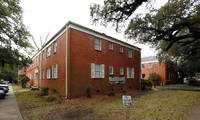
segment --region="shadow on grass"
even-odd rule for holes
[[[163,90],[179,90],[192,91],[200,91],[200,87],[192,86],[184,84],[172,84],[174,85],[169,85],[163,86],[158,89]]]

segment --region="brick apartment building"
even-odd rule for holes
[[[141,64],[141,78],[144,79],[148,79],[149,75],[149,74],[154,72],[158,74],[159,74],[160,77],[158,82],[157,85],[161,85],[166,84],[167,79],[168,80],[171,80],[171,83],[175,83],[176,82],[177,74],[175,71],[175,64],[172,62],[161,62],[160,64],[156,57],[152,56],[148,56],[150,57],[144,57],[140,60],[142,61]]]
[[[108,92],[113,89],[117,92],[119,92],[123,89],[140,89],[140,78],[141,70],[140,72],[141,60],[141,49],[111,37],[104,34],[72,22],[68,22],[47,42],[40,51],[33,56],[33,62],[26,71],[27,76],[31,79],[28,85],[34,85],[40,88],[47,87],[54,89],[60,93],[60,95],[65,96],[70,99],[72,98],[81,96],[86,94],[85,91],[85,86],[88,84],[92,85],[92,94],[104,94]]]

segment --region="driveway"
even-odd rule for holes
[[[8,93],[7,94],[4,99],[0,99],[0,120],[23,120],[19,109],[17,101],[15,96],[11,85],[10,84],[9,89],[10,89]]]

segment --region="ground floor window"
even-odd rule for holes
[[[97,64],[91,63],[91,78],[104,78],[105,73],[104,72],[104,64]]]
[[[50,79],[51,73],[50,72],[50,68],[47,68],[46,71],[46,76],[47,74],[46,78],[49,79]]]

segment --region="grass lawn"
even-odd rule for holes
[[[193,86],[185,84],[174,84],[170,85],[163,86],[159,89],[164,90],[181,90],[194,91],[200,91],[200,87]]]
[[[14,91],[25,90],[29,89],[27,88],[23,88],[21,87],[23,86],[12,83],[12,87]]]
[[[122,106],[122,99],[120,93],[113,97],[110,97],[106,95],[97,95],[90,98],[82,97],[70,100],[58,100],[51,102],[46,102],[44,97],[38,97],[39,91],[28,91],[26,92],[21,92],[15,93],[22,115],[25,120],[38,119],[61,119],[70,120],[72,119],[77,120],[81,119],[86,120],[100,119],[117,120],[121,120],[126,119],[126,115],[127,109]],[[178,90],[180,91],[168,90],[160,90],[158,91],[140,92],[136,94],[132,95],[132,100],[133,106],[129,109],[129,120],[153,120],[157,119],[158,120],[178,120],[184,117],[190,109],[200,95],[200,92],[194,91],[186,91]]]

